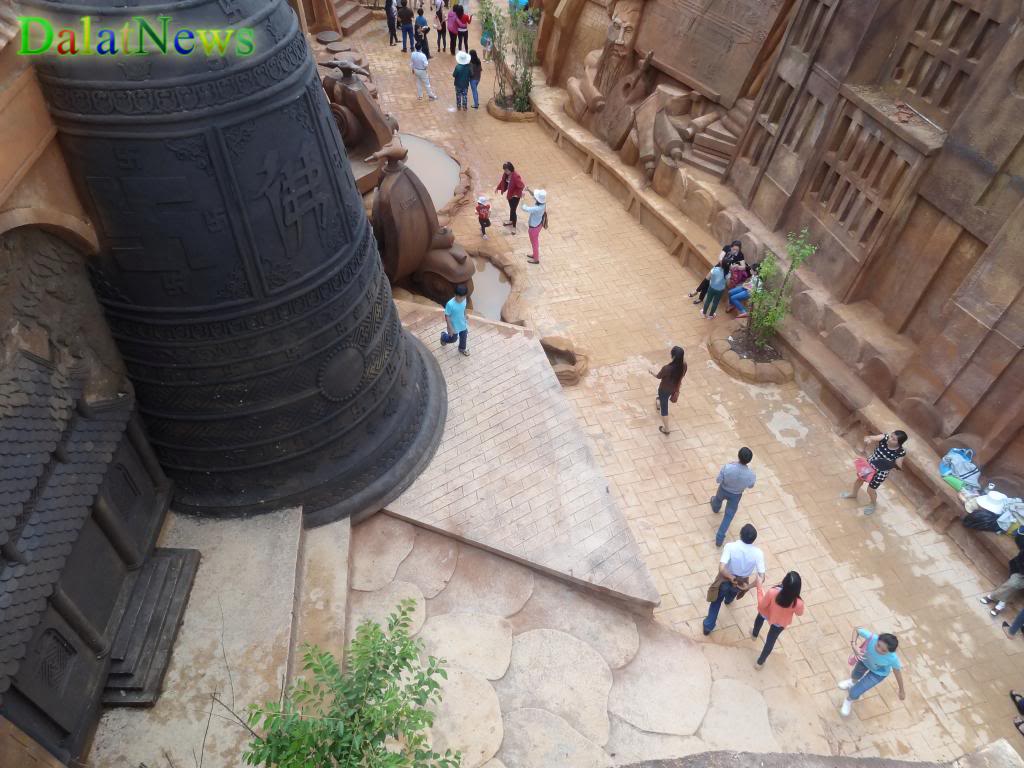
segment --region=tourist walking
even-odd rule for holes
[[[669,435],[670,431],[668,424],[668,402],[678,402],[681,383],[687,372],[687,365],[684,358],[684,349],[678,345],[671,348],[671,360],[657,372],[649,368],[649,373],[660,380],[657,395],[657,403],[662,421],[659,430],[662,434]]]
[[[1019,528],[1013,537],[1018,549],[1018,554],[1008,561],[1009,577],[998,587],[988,594],[981,597],[980,602],[984,605],[994,604],[990,611],[990,616],[997,616],[1005,609],[1007,601],[1016,593],[1024,589],[1024,535]]]
[[[458,341],[459,353],[469,357],[468,342],[467,297],[468,290],[463,283],[455,286],[455,296],[446,303],[444,311],[447,328],[446,332],[441,332],[440,341],[442,346]]]
[[[458,16],[462,6],[456,5],[451,7],[446,18],[446,26],[449,36],[449,51],[454,57],[457,51],[458,25]]]
[[[726,272],[723,263],[714,266],[708,274],[708,287],[702,311],[702,316],[706,319],[714,319],[718,305],[726,287]]]
[[[546,200],[546,191],[542,189],[534,190],[526,189],[527,193],[534,199],[534,205],[524,205],[522,210],[528,214],[528,233],[532,249],[532,256],[527,256],[527,261],[532,264],[539,264],[539,240],[541,229],[547,227]]]
[[[468,92],[471,74],[469,54],[464,51],[458,51],[456,58],[456,66],[453,72],[453,77],[456,95],[456,110],[468,110]]]
[[[795,616],[802,616],[804,612],[804,604],[800,597],[802,582],[798,572],[790,571],[783,579],[781,583],[764,593],[759,583],[757,588],[758,600],[758,614],[752,629],[752,637],[757,639],[765,621],[770,625],[763,648],[755,664],[756,669],[761,670],[772,651],[779,636],[792,622]]]
[[[725,546],[720,559],[719,572],[707,593],[707,599],[710,604],[707,616],[703,622],[703,633],[706,637],[714,630],[722,603],[729,605],[763,580],[765,575],[765,563],[762,551],[753,545],[757,537],[756,527],[747,523],[740,531],[740,539]]]
[[[481,231],[482,238],[487,240],[488,236],[486,232],[487,228],[491,226],[490,217],[490,211],[491,207],[486,196],[480,196],[477,201],[476,210]]]
[[[436,96],[432,90],[429,78],[428,69],[428,58],[425,53],[418,49],[411,54],[410,61],[410,65],[416,79],[417,99],[422,100],[424,91],[430,100],[436,100]]]
[[[744,284],[736,286],[729,291],[728,298],[730,306],[727,311],[738,311],[737,318],[745,318],[749,316],[744,302],[763,288],[763,282],[759,274],[759,264],[753,264],[750,268],[750,275],[748,280]]]
[[[417,9],[417,16],[414,23],[414,35],[417,43],[417,47],[423,52],[428,59],[431,58],[429,48],[429,36],[430,30],[429,23],[425,17],[423,8]]]
[[[522,178],[515,170],[514,165],[510,162],[505,162],[502,167],[503,174],[495,191],[505,193],[509,207],[509,220],[502,225],[511,228],[512,234],[516,234],[517,220],[517,210],[525,184]]]
[[[395,0],[385,0],[385,9],[389,38],[389,45],[393,46],[398,43],[397,26],[395,6]]]
[[[470,66],[471,70],[470,85],[473,98],[473,109],[479,109],[479,100],[478,89],[479,83],[482,77],[482,63],[475,49],[470,51]]]
[[[732,265],[740,263],[744,261],[744,256],[742,252],[742,245],[740,241],[736,240],[729,244],[724,244],[716,262],[721,265],[726,274],[730,272]],[[693,302],[694,305],[699,305],[703,303],[705,299],[709,281],[707,275],[693,291],[688,294],[689,299],[698,296]]]
[[[402,40],[402,51],[405,52],[414,50],[415,39],[413,26],[414,16],[412,9],[408,7],[407,0],[400,0],[399,7],[397,13],[397,19],[401,28]]]
[[[864,628],[855,628],[851,641],[853,655],[849,658],[853,668],[851,677],[839,683],[838,687],[848,693],[841,707],[841,714],[845,717],[850,714],[853,702],[883,681],[892,673],[897,681],[899,698],[902,702],[906,697],[901,663],[895,652],[898,646],[898,638],[890,633],[876,634]]]
[[[443,51],[447,51],[447,32],[446,19],[448,6],[446,0],[433,0],[434,4],[434,12],[435,18],[434,27],[436,31],[436,48],[438,52]]]
[[[841,498],[855,499],[861,487],[866,483],[870,504],[863,508],[863,515],[872,515],[877,509],[877,490],[893,469],[902,470],[902,459],[907,455],[904,446],[909,436],[902,430],[895,430],[890,433],[865,437],[864,444],[868,445],[877,441],[877,445],[870,459],[859,457],[855,462],[857,477],[851,491],[841,493]]]
[[[467,52],[469,49],[468,44],[469,28],[472,18],[460,4],[457,19],[457,30],[458,46],[459,50]]]
[[[746,489],[754,487],[757,475],[748,467],[753,457],[751,449],[744,447],[738,451],[738,460],[724,465],[720,470],[717,477],[718,489],[715,495],[708,500],[713,513],[717,514],[721,512],[722,502],[726,502],[724,516],[716,534],[716,546],[722,547],[729,527],[737,511],[743,493]]]

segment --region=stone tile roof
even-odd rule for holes
[[[0,556],[0,695],[9,687],[26,652],[26,646],[46,608],[46,602],[87,517],[130,416],[133,401],[128,397],[95,406],[87,418],[75,412],[74,403],[82,395],[82,386],[74,375],[67,376],[47,361],[22,352],[0,380],[0,546],[5,547]]]

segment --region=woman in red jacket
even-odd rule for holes
[[[503,167],[503,173],[495,192],[505,192],[510,210],[509,221],[504,222],[503,226],[512,228],[512,234],[516,234],[517,216],[517,210],[522,193],[525,187],[524,181],[514,168],[512,162],[504,162]]]
[[[770,625],[764,647],[756,663],[756,668],[760,670],[771,653],[778,637],[792,622],[794,617],[803,615],[804,605],[800,597],[802,585],[799,573],[791,571],[786,574],[781,584],[764,593],[758,583],[758,613],[751,636],[757,638],[763,625],[767,621]]]

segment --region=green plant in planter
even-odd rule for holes
[[[787,314],[790,306],[790,280],[794,272],[817,251],[818,246],[809,242],[809,233],[806,227],[798,233],[788,232],[786,247],[789,266],[780,282],[779,278],[780,266],[777,255],[769,250],[761,261],[758,273],[762,281],[762,289],[751,296],[747,330],[757,346],[762,347],[766,346],[774,335]]]
[[[537,12],[533,10],[518,10],[510,7],[507,14],[495,6],[492,0],[481,0],[480,11],[484,31],[490,31],[492,38],[492,57],[496,77],[495,102],[501,108],[518,112],[527,112],[531,110],[530,97],[537,31]]]
[[[247,720],[254,735],[244,755],[246,764],[271,768],[459,768],[462,754],[447,751],[442,755],[430,750],[425,731],[433,724],[433,713],[427,708],[441,701],[439,679],[447,679],[443,660],[429,656],[425,669],[420,660],[421,642],[410,637],[411,616],[416,601],[404,599],[389,617],[386,630],[369,620],[359,626],[348,651],[346,668],[343,672],[332,654],[315,646],[303,646],[305,677],[298,678],[280,701],[250,706]]]

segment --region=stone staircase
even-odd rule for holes
[[[372,10],[352,0],[334,0],[334,8],[343,34],[347,37],[366,24],[372,19]]]
[[[696,135],[691,146],[685,153],[683,159],[687,164],[705,171],[719,179],[723,178],[729,163],[737,148],[739,138],[743,133],[752,114],[754,103],[751,99],[742,99],[720,120],[714,123],[701,133]]]

